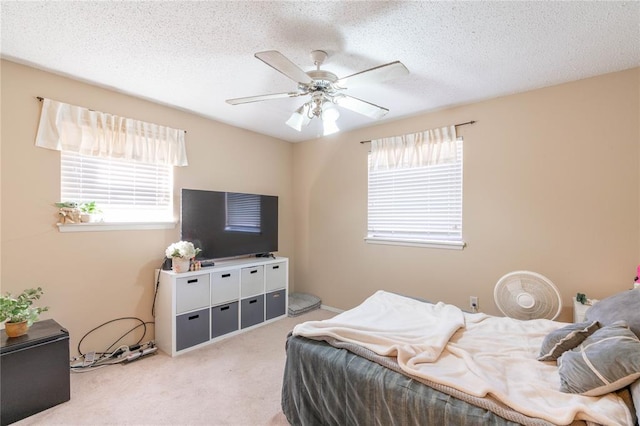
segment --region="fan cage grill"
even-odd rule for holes
[[[550,280],[542,275],[528,271],[517,271],[505,275],[497,282],[494,292],[495,303],[502,313],[511,318],[526,320],[543,318],[553,320],[559,315],[561,308],[561,299],[558,290]],[[532,302],[532,306],[528,306],[528,302]]]

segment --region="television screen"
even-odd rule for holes
[[[278,196],[189,189],[181,189],[181,240],[189,241],[202,250],[198,257],[200,259],[215,259],[238,256],[270,253],[278,250]]]

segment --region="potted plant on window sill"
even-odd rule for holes
[[[102,217],[101,215],[102,211],[98,208],[95,201],[85,202],[80,205],[80,209],[81,213],[80,218],[82,223],[93,222],[97,222],[101,221]]]
[[[0,296],[0,322],[5,322],[5,331],[8,337],[18,337],[27,333],[30,326],[38,320],[40,313],[47,311],[49,307],[33,307],[33,302],[41,297],[43,291],[41,287],[25,289],[20,295],[13,296],[8,292],[4,295]]]

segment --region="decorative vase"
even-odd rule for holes
[[[23,335],[27,333],[29,327],[26,320],[24,321],[15,323],[13,322],[5,322],[5,331],[8,337],[18,337]]]
[[[177,273],[188,272],[190,268],[190,259],[186,258],[178,257],[173,257],[172,260],[172,267],[173,271]]]

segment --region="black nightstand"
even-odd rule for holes
[[[7,425],[64,402],[70,399],[69,335],[69,333],[54,320],[43,320],[33,324],[26,335],[9,339],[3,329],[0,335],[0,422],[2,426]]]

